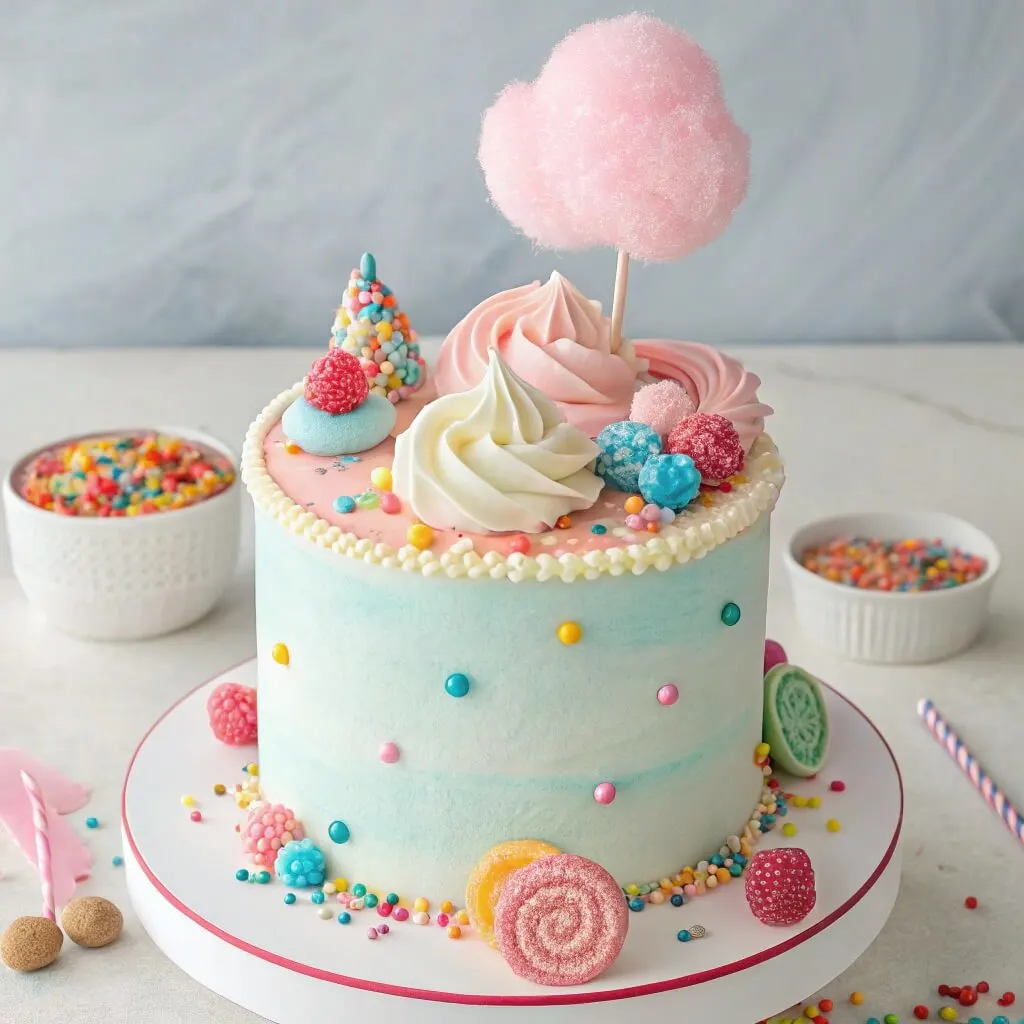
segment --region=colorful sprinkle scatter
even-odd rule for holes
[[[980,577],[988,569],[985,559],[946,545],[942,541],[913,538],[891,541],[869,538],[839,538],[825,544],[808,548],[800,555],[803,567],[832,582],[854,587],[896,592],[919,592],[947,589],[968,583]]]
[[[568,621],[560,624],[557,631],[558,638],[561,643],[565,645],[573,645],[579,642],[582,637],[582,629],[578,622]]]
[[[203,451],[184,439],[155,433],[128,436],[89,438],[45,452],[32,462],[21,488],[22,497],[38,507],[71,516],[96,517],[116,517],[155,513],[179,509],[208,498],[226,489],[234,480],[234,469],[224,457]]]

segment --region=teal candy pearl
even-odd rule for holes
[[[629,909],[634,912],[642,912],[644,909],[646,904],[641,898],[635,897],[628,902]]]
[[[344,911],[339,914],[337,919],[339,924],[345,925],[349,924],[351,920],[351,916],[349,912]]]
[[[723,608],[721,614],[721,620],[727,626],[734,626],[740,621],[741,613],[739,606],[733,602],[728,602]]]
[[[98,828],[99,823],[97,818],[93,817],[88,817],[85,822],[86,827],[90,829],[94,829]]]
[[[352,891],[354,897],[359,898],[365,897],[366,893],[366,887],[363,883],[358,883],[353,886]]]
[[[376,907],[379,901],[377,896],[372,893],[368,893],[365,897],[365,904],[368,908],[372,908]]]
[[[462,673],[453,673],[445,680],[445,689],[448,694],[455,698],[462,698],[468,694],[470,687],[470,682],[468,677]]]
[[[290,892],[285,894],[284,899],[284,903],[287,905],[293,905],[296,901],[296,895]]]
[[[607,531],[607,527],[602,524],[596,524],[591,527],[591,533],[597,535],[604,535]]]
[[[678,941],[685,943],[690,941],[692,937],[690,931],[686,929],[682,929],[677,933],[677,937]]]
[[[311,902],[316,905],[322,905],[325,901],[325,894],[321,891],[316,891],[311,896]]]
[[[361,258],[359,269],[360,274],[364,281],[368,283],[374,281],[377,277],[377,270],[375,258],[371,253],[364,253]]]
[[[249,871],[243,868],[239,868],[235,873],[236,880],[243,882],[247,881],[249,877]]]
[[[684,903],[684,897],[680,894],[672,894],[670,902],[675,907],[681,907]]]
[[[334,842],[338,844],[345,844],[350,838],[350,831],[346,823],[340,820],[335,820],[329,825],[328,832],[329,838]]]
[[[270,871],[262,870],[255,876],[256,883],[261,885],[270,883],[271,879]]]
[[[398,894],[394,893],[388,893],[386,899],[387,903],[393,906],[397,905],[399,902],[399,898]]]

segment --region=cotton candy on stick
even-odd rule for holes
[[[510,83],[484,116],[478,155],[493,202],[518,229],[541,247],[574,250],[606,245],[620,250],[612,313],[613,345],[621,333],[629,255],[655,263],[675,260],[711,242],[723,231],[747,190],[750,144],[726,107],[716,66],[703,50],[682,31],[646,15],[632,14],[582,26],[557,45],[535,81]]]

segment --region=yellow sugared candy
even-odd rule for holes
[[[290,656],[288,648],[284,643],[277,643],[272,647],[271,654],[273,660],[279,664],[284,665],[288,665],[290,660]]]
[[[414,547],[420,550],[425,550],[429,548],[433,542],[433,531],[431,527],[422,523],[417,523],[410,526],[407,533],[408,542]]]
[[[556,855],[562,851],[547,843],[537,840],[517,840],[499,844],[486,853],[474,868],[467,884],[465,900],[470,922],[479,935],[493,947],[496,943],[494,932],[494,915],[504,884],[515,871],[526,867],[542,857]]]
[[[372,471],[370,477],[370,481],[373,486],[379,490],[388,491],[392,489],[393,483],[392,472],[387,466],[379,466]]]
[[[576,622],[568,621],[560,624],[557,631],[558,638],[563,645],[573,645],[579,642],[582,636],[582,627]]]

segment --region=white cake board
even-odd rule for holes
[[[792,809],[788,818],[800,831],[792,840],[771,832],[759,848],[797,843],[809,852],[816,871],[818,900],[813,913],[798,926],[780,929],[760,925],[747,910],[741,884],[734,883],[678,908],[662,904],[631,915],[627,944],[613,968],[587,986],[565,989],[536,987],[515,977],[497,953],[473,936],[452,942],[441,927],[390,922],[390,935],[368,942],[365,929],[384,922],[371,910],[355,913],[349,926],[321,919],[305,894],[292,907],[283,904],[284,888],[277,882],[263,886],[236,882],[233,872],[244,865],[233,825],[244,817],[230,796],[215,797],[211,787],[221,781],[231,790],[256,748],[229,748],[213,740],[204,706],[211,689],[224,680],[255,685],[256,665],[251,660],[202,685],[167,711],[144,737],[128,768],[121,805],[129,895],[144,926],[166,955],[200,984],[278,1024],[371,1019],[381,1024],[475,1024],[497,1019],[528,1024],[607,1024],[626,1021],[711,1021],[745,1024],[779,1013],[833,980],[863,952],[885,924],[899,891],[903,789],[898,767],[885,740],[859,710],[834,691],[827,691],[833,731],[831,761],[819,780],[783,783],[792,792],[822,795],[821,810]],[[707,938],[683,944],[675,939],[677,931],[697,922],[707,927]],[[204,820],[194,824],[180,797],[193,793]],[[824,823],[833,816],[842,823],[842,832],[829,834]],[[828,783],[838,778],[847,784],[845,793],[830,793]]]

